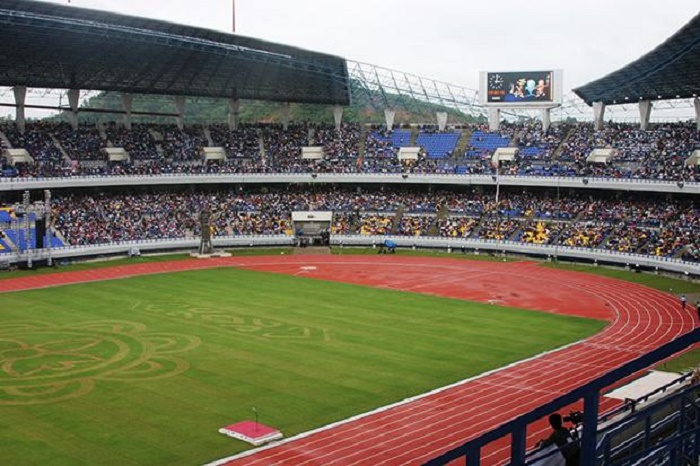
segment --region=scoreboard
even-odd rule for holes
[[[561,70],[549,70],[547,71],[530,71],[482,72],[480,78],[480,100],[482,104],[494,106],[534,106],[545,107],[560,104],[562,89]]]

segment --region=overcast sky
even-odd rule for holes
[[[699,0],[576,0],[483,1],[455,0],[343,0],[236,0],[236,33],[328,53],[477,89],[479,70],[515,70],[564,69],[564,92],[611,72],[648,52],[678,30],[700,11]],[[232,0],[70,0],[73,6],[107,10],[231,32]],[[51,0],[67,4],[67,0]]]

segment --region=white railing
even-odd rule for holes
[[[548,258],[556,258],[583,259],[589,261],[597,261],[603,263],[611,263],[633,267],[642,267],[696,275],[700,275],[700,263],[689,262],[678,259],[587,248],[532,244],[519,242],[436,237],[377,236],[363,235],[349,235],[345,236],[332,236],[331,243],[335,246],[379,246],[384,240],[389,239],[401,247],[431,248],[458,251],[462,248],[471,252],[502,252],[531,255]]]
[[[617,265],[663,270],[691,275],[700,276],[700,263],[689,262],[678,259],[587,248],[532,244],[509,241],[483,240],[436,237],[349,235],[333,235],[330,242],[335,247],[358,246],[378,246],[388,238],[400,247],[428,248],[458,251],[462,248],[471,252],[503,252],[529,255],[547,258],[556,258],[581,259],[594,262],[619,264]],[[137,248],[141,251],[194,250],[198,247],[200,242],[198,238],[166,239],[131,241],[98,245],[74,246],[50,249],[51,257],[56,260],[91,256],[128,254],[132,248]],[[280,246],[294,246],[295,237],[284,235],[241,235],[237,236],[214,237],[213,243],[216,248],[235,247]],[[14,252],[0,256],[13,263],[27,261],[29,254]],[[30,251],[31,258],[35,261],[44,260],[48,257],[49,249]]]
[[[77,187],[200,184],[296,183],[399,184],[475,185],[496,186],[496,176],[488,175],[423,174],[321,173],[269,173],[265,174],[248,173],[244,174],[200,174],[196,175],[178,174],[147,175],[87,176],[32,178],[0,178],[0,191],[10,191],[55,188],[73,188]],[[700,182],[682,182],[653,179],[638,179],[595,177],[561,177],[500,175],[498,181],[501,185],[512,186],[538,186],[572,188],[580,188],[700,194]]]
[[[0,258],[5,258],[11,263],[26,262],[30,256],[33,261],[46,260],[49,256],[55,260],[93,256],[128,254],[134,247],[140,251],[157,251],[196,250],[200,243],[200,238],[170,238],[166,239],[154,239],[129,241],[92,245],[83,245],[56,247],[49,249],[38,249],[22,252],[14,252],[3,254]],[[212,239],[213,245],[218,248],[233,247],[278,246],[292,246],[295,241],[294,237],[283,235],[240,235],[236,236],[228,236],[216,237]]]

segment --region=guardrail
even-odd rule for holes
[[[331,239],[331,245],[340,247],[351,246],[377,246],[387,239],[393,241],[400,247],[442,249],[450,251],[488,252],[522,254],[554,259],[561,258],[586,260],[596,263],[607,263],[654,270],[662,270],[700,277],[700,263],[688,262],[673,258],[657,257],[603,250],[561,246],[531,244],[509,241],[482,240],[435,237],[353,235],[333,235]],[[29,255],[33,261],[46,260],[50,254],[53,259],[104,255],[127,254],[132,247],[143,251],[196,249],[200,242],[199,238],[175,238],[171,239],[143,240],[97,245],[75,246],[37,250],[20,253],[14,252],[0,256],[14,263],[27,261]],[[269,246],[291,246],[295,244],[295,237],[283,235],[240,235],[238,236],[221,236],[213,238],[214,247]]]
[[[435,248],[453,251],[458,251],[462,248],[469,251],[482,252],[513,253],[530,255],[555,259],[560,258],[581,259],[593,262],[610,263],[637,268],[642,268],[665,270],[684,274],[700,276],[700,263],[689,262],[674,258],[660,257],[586,248],[549,245],[540,245],[509,241],[484,240],[434,237],[347,235],[347,236],[331,236],[331,244],[337,246],[365,246],[380,245],[384,240],[388,239],[394,242],[400,247]]]
[[[70,246],[47,249],[39,249],[17,253],[16,252],[0,255],[0,258],[6,259],[11,263],[25,262],[31,257],[31,261],[43,261],[50,257],[55,260],[93,256],[127,254],[134,248],[140,251],[155,251],[197,249],[200,244],[200,238],[174,238],[170,239],[160,239],[128,241],[98,245],[88,245]],[[294,237],[283,235],[241,235],[237,236],[230,236],[216,237],[212,239],[213,245],[218,248],[231,247],[276,246],[292,246],[295,242]]]
[[[620,406],[604,413],[599,418],[599,422],[604,422],[619,414],[629,411],[633,412],[640,403],[645,403],[655,396],[664,393],[668,390],[677,385],[681,385],[692,377],[692,372],[687,373],[682,375],[676,379],[640,397],[633,399],[626,399],[624,403]]]
[[[445,453],[426,462],[423,466],[442,466],[458,459],[465,459],[469,466],[480,466],[481,451],[485,446],[506,436],[511,435],[511,452],[510,465],[525,465],[527,429],[528,425],[538,421],[551,413],[570,405],[581,399],[584,401],[583,420],[581,436],[581,466],[594,466],[596,457],[597,425],[599,401],[599,392],[617,381],[646,368],[683,350],[700,341],[700,327],[689,332],[636,359],[608,372],[592,381],[530,411]]]
[[[420,184],[494,186],[498,183],[504,186],[536,186],[658,192],[700,194],[700,182],[682,181],[669,181],[654,179],[641,179],[593,177],[524,176],[502,175],[497,178],[491,175],[420,174],[416,173],[404,174],[342,173],[245,173],[227,174],[178,174],[99,176],[44,177],[30,178],[0,178],[0,191],[16,191],[20,190],[72,188],[76,187],[202,184],[306,183],[367,184]]]

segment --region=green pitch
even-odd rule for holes
[[[280,429],[287,437],[433,389],[583,338],[602,329],[604,322],[337,283],[233,269],[218,269],[157,275],[1,295],[0,316],[0,465],[196,465],[245,450],[248,446],[217,433],[217,429],[229,423],[252,418],[254,406],[262,422]]]

